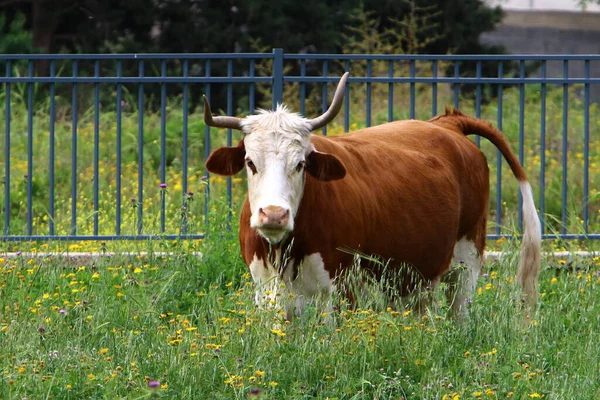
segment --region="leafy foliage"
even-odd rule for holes
[[[3,13],[0,13],[0,54],[15,53],[32,53],[34,50],[32,36],[31,32],[25,29],[26,20],[25,15],[21,13],[17,13],[10,23],[7,20],[7,15]]]
[[[415,21],[428,24],[429,29],[414,30],[414,26],[406,25],[406,43],[399,43],[398,48],[410,52],[445,53],[449,51],[460,53],[480,53],[495,50],[479,44],[479,34],[492,29],[502,18],[501,8],[489,8],[483,0],[447,0],[440,2],[432,0],[394,1],[393,0],[303,1],[284,0],[275,2],[266,0],[252,0],[245,2],[230,0],[217,2],[204,0],[164,0],[151,2],[136,0],[126,2],[93,0],[55,1],[50,8],[49,0],[37,0],[29,3],[25,0],[15,0],[0,6],[10,11],[19,10],[25,11],[33,33],[34,41],[38,40],[46,52],[63,50],[89,52],[241,52],[251,50],[253,41],[259,39],[267,47],[282,47],[288,52],[342,52],[346,44],[342,35],[344,27],[353,24],[352,16],[359,10],[378,22],[377,31],[381,33],[397,30],[400,22]],[[421,46],[413,48],[407,44],[419,42]]]

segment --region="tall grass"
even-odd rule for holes
[[[222,399],[268,398],[411,399],[508,398],[591,399],[600,396],[598,367],[600,322],[597,298],[600,294],[600,258],[566,264],[545,260],[540,280],[540,305],[530,327],[523,324],[515,275],[516,255],[487,265],[473,298],[470,317],[462,324],[446,318],[448,307],[441,289],[434,294],[438,305],[421,315],[409,309],[386,309],[374,289],[360,303],[358,309],[349,308],[343,299],[336,297],[334,309],[309,308],[303,318],[287,324],[278,308],[257,309],[253,302],[253,285],[235,246],[235,234],[223,229],[223,218],[208,225],[209,239],[196,245],[203,257],[192,256],[183,242],[171,247],[172,257],[102,257],[92,264],[72,263],[57,257],[0,259],[0,398],[92,398],[199,398]],[[516,254],[516,242],[503,242],[503,249]]]

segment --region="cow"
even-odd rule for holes
[[[208,100],[204,98],[204,120],[208,126],[241,130],[243,137],[237,146],[217,148],[207,159],[205,168],[212,173],[231,177],[246,168],[248,192],[240,214],[239,239],[242,256],[256,285],[256,304],[279,302],[281,298],[293,298],[284,308],[288,319],[303,312],[308,301],[317,298],[331,299],[338,280],[355,265],[372,270],[373,266],[353,253],[375,255],[387,261],[386,269],[393,270],[407,265],[418,272],[397,280],[398,292],[404,297],[417,287],[434,287],[445,273],[450,283],[451,313],[466,316],[469,296],[473,293],[482,267],[486,238],[489,192],[489,170],[485,156],[467,135],[479,135],[493,143],[502,153],[518,182],[523,200],[524,231],[517,277],[523,287],[524,301],[533,308],[536,301],[536,279],[540,263],[541,231],[531,189],[524,170],[501,133],[490,124],[447,108],[445,114],[427,121],[407,120],[392,122],[333,137],[310,134],[329,123],[341,109],[347,73],[342,76],[329,109],[317,118],[307,119],[279,104],[274,111],[259,110],[257,114],[241,118],[226,116],[213,117]],[[461,273],[446,274],[461,265]]]

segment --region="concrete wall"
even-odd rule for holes
[[[548,11],[522,11],[508,10],[502,24],[492,32],[482,35],[481,41],[488,44],[503,45],[513,54],[600,54],[600,13],[582,12]],[[563,77],[563,65],[561,61],[547,63],[547,77]],[[584,61],[570,61],[569,66],[569,77],[584,77]],[[590,77],[600,77],[600,60],[591,62]],[[596,101],[600,100],[600,85],[591,85],[591,96]]]
[[[515,9],[522,10],[550,10],[573,11],[583,11],[581,6],[578,0],[486,0],[489,5],[494,6],[498,5],[502,7],[506,10],[511,10]],[[590,0],[584,9],[587,11],[600,11],[600,5],[595,3],[595,0]]]

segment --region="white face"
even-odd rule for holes
[[[272,244],[276,244],[283,240],[294,227],[294,218],[298,210],[304,189],[306,158],[313,149],[310,139],[310,127],[306,120],[297,114],[290,113],[283,107],[278,107],[275,112],[263,113],[247,117],[243,122],[245,157],[248,185],[248,193],[251,212],[250,226],[255,229]]]

